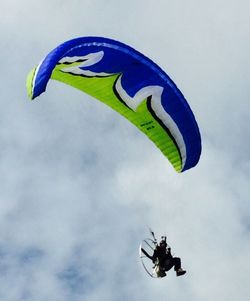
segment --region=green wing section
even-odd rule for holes
[[[168,159],[174,167],[176,171],[180,172],[182,168],[182,163],[180,154],[175,144],[167,133],[153,116],[148,109],[147,102],[149,100],[145,99],[137,108],[135,112],[125,105],[116,94],[114,88],[115,83],[120,74],[118,74],[102,77],[87,77],[80,75],[75,75],[61,71],[65,67],[69,66],[66,64],[58,64],[53,71],[51,77],[53,79],[72,86],[84,92],[106,104],[126,118],[131,122],[151,139]]]

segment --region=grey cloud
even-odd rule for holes
[[[249,77],[248,73],[249,39],[249,1],[157,1],[113,1],[42,1],[24,1],[6,1],[1,4],[1,68],[0,167],[0,296],[4,301],[25,300],[144,300],[161,299],[176,300],[223,300],[247,299],[249,276],[248,258],[249,250],[249,165],[248,161]],[[85,35],[103,35],[123,41],[146,54],[167,71],[181,89],[191,105],[201,129],[203,141],[203,151],[199,165],[185,174],[176,174],[167,161],[151,142],[126,121],[108,108],[80,92],[55,82],[49,83],[47,91],[37,101],[28,102],[25,89],[25,78],[28,71],[52,49],[64,40]],[[178,280],[171,271],[165,279],[153,281],[144,274],[138,259],[138,247],[141,239],[147,235],[147,226],[151,226],[160,235],[165,232],[174,253],[182,258],[184,267],[188,270],[186,277]]]

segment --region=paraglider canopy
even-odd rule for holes
[[[129,46],[111,39],[100,37],[83,37],[68,41],[58,46],[47,55],[38,66],[31,71],[27,79],[27,86],[28,94],[32,100],[45,91],[49,79],[57,80],[81,90],[106,104],[122,115],[148,136],[169,160],[177,172],[182,172],[195,166],[199,161],[201,150],[201,140],[199,130],[194,116],[188,104],[183,95],[170,78],[163,70],[148,58]]]

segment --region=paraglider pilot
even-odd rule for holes
[[[173,257],[171,253],[171,248],[167,246],[166,240],[166,236],[163,236],[162,239],[159,244],[157,244],[152,257],[151,258],[151,259],[155,265],[155,270],[158,276],[158,277],[162,277],[166,276],[166,271],[168,271],[173,267],[176,272],[176,276],[180,276],[185,274],[187,272],[181,268],[181,259],[178,257]]]

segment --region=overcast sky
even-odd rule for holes
[[[136,301],[163,300],[174,301],[249,300],[250,264],[250,204],[249,191],[250,165],[249,161],[250,113],[250,59],[250,0],[151,0],[39,0],[1,0],[0,7],[1,58],[0,165],[0,299],[6,301],[42,301],[46,300],[75,301],[121,301],[125,300]],[[51,81],[46,92],[33,102],[28,101],[25,85],[27,73],[51,50],[64,41],[81,36],[104,36],[124,42],[148,56],[165,70],[185,95],[195,115],[201,131],[203,150],[198,166],[182,174],[177,174],[167,160],[151,141],[126,120],[100,102],[66,85]],[[138,259],[138,248],[142,239],[148,236],[148,225],[159,235],[167,234],[173,253],[181,258],[187,275],[177,278],[172,270],[164,279],[151,279],[144,271]]]

